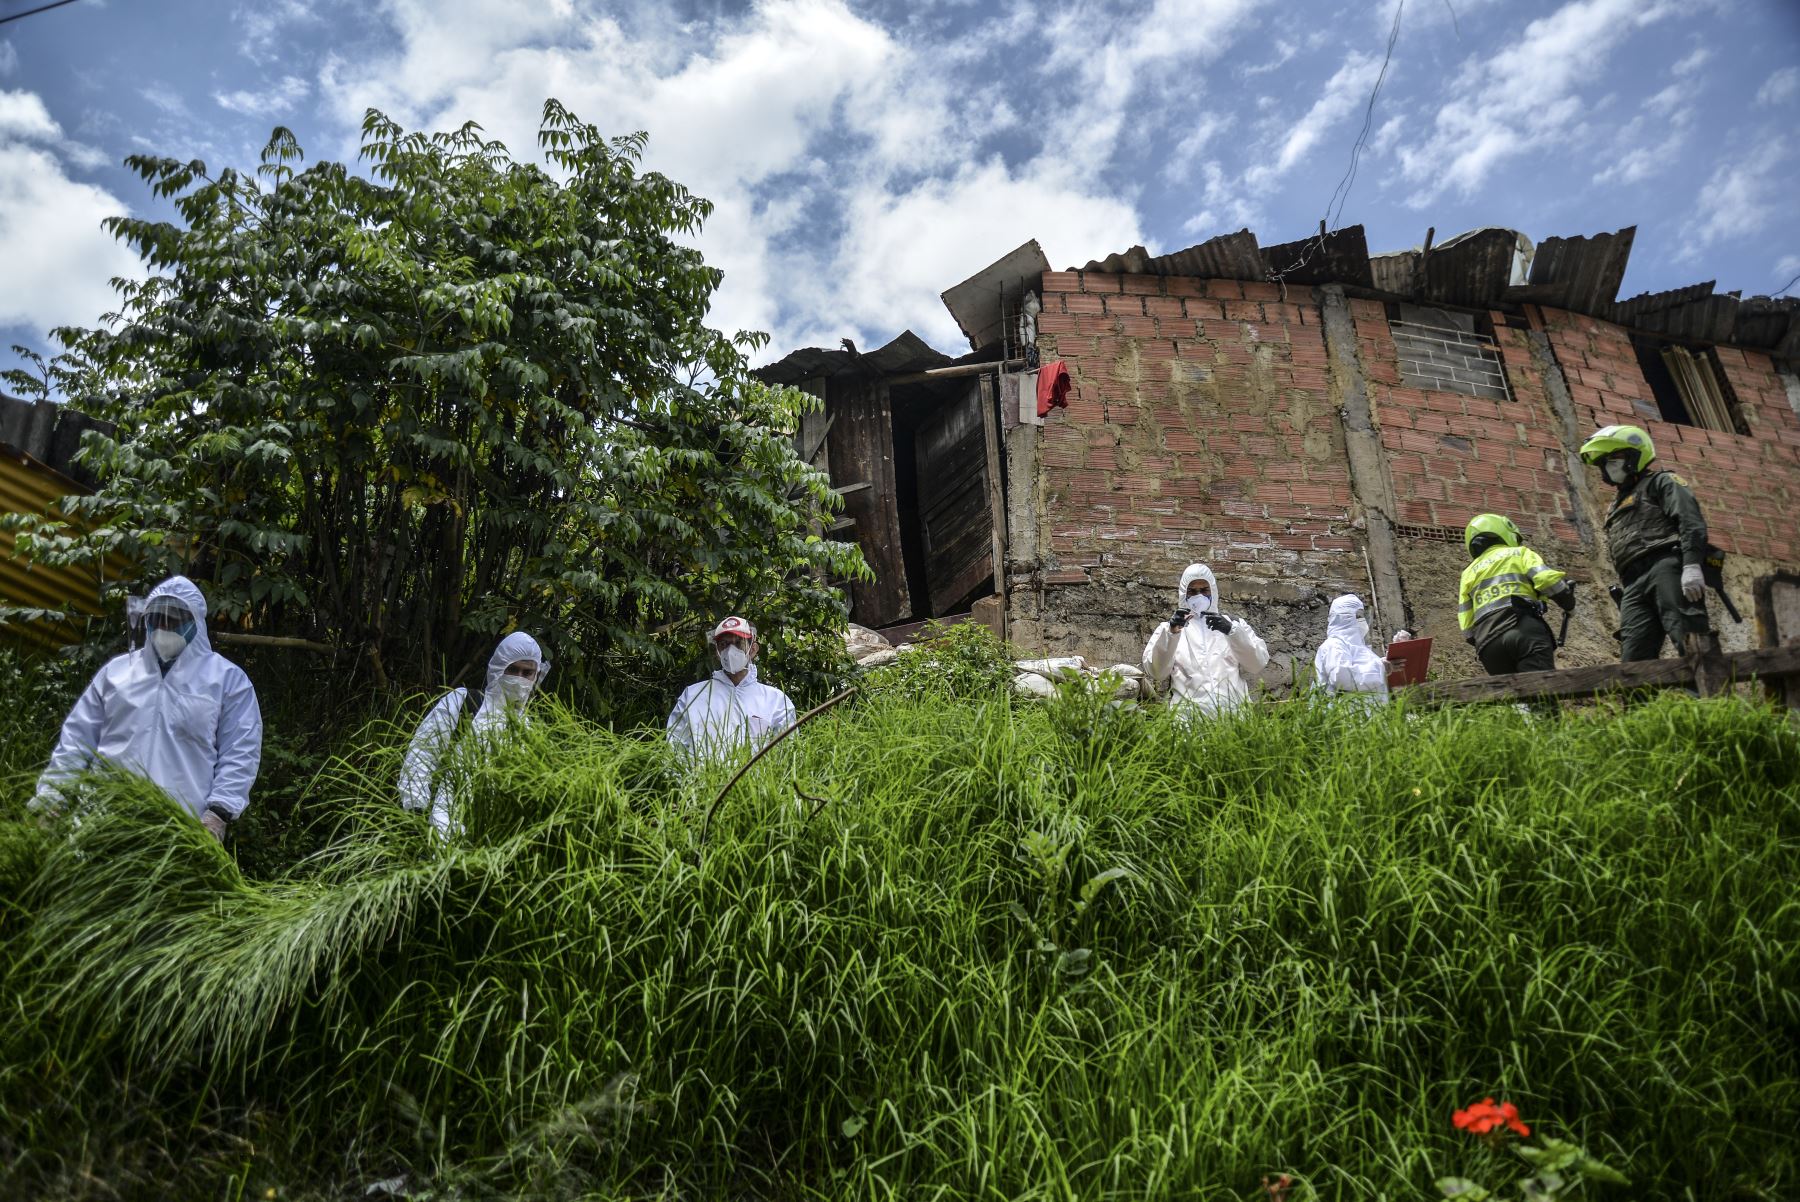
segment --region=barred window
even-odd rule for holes
[[[1478,329],[1475,315],[1410,305],[1398,305],[1391,308],[1390,326],[1403,382],[1412,387],[1504,401],[1511,399],[1505,372],[1494,339]]]

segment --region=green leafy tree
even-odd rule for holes
[[[253,174],[141,155],[126,160],[159,196],[172,198],[180,223],[116,217],[108,227],[145,259],[149,278],[118,283],[123,305],[97,328],[56,330],[63,354],[8,381],[31,396],[65,395],[118,426],[111,437],[90,434],[82,455],[102,487],[66,506],[95,528],[87,535],[53,518],[13,517],[22,554],[50,564],[93,564],[110,550],[133,557],[149,580],[177,570],[204,580],[220,620],[255,630],[311,636],[348,650],[377,681],[413,684],[469,671],[504,630],[522,627],[549,637],[552,655],[589,683],[664,685],[692,669],[701,629],[725,611],[742,611],[771,630],[771,656],[800,677],[830,669],[846,608],[829,582],[867,572],[856,549],[815,534],[837,498],[792,449],[791,434],[812,398],[753,380],[745,358],[766,336],[720,334],[703,321],[721,274],[688,245],[712,207],[663,175],[639,169],[645,135],[608,139],[551,99],[538,134],[547,168],[516,160],[472,123],[447,134],[410,133],[372,109],[363,123],[362,175],[335,161],[306,167],[292,133],[276,128]]]

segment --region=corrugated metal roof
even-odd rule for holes
[[[1529,295],[1517,298],[1587,314],[1600,313],[1615,302],[1635,238],[1635,225],[1606,235],[1546,238],[1537,246],[1529,277]]]
[[[925,370],[952,363],[951,357],[936,350],[908,329],[884,346],[866,354],[843,349],[807,348],[796,350],[776,362],[754,370],[752,374],[767,383],[790,385],[815,377],[828,377],[847,373],[889,375]]]
[[[1519,231],[1499,227],[1486,227],[1458,234],[1435,244],[1427,251],[1423,246],[1372,257],[1371,268],[1375,288],[1421,300],[1479,309],[1499,304],[1506,289],[1525,282],[1534,251],[1531,241]]]
[[[1124,252],[1109,255],[1103,260],[1091,261],[1079,271],[1246,280],[1265,279],[1266,270],[1255,235],[1246,228],[1234,234],[1222,235],[1186,249],[1159,256],[1150,256],[1143,246],[1134,246]]]
[[[1050,264],[1036,240],[1031,240],[940,295],[941,299],[969,341],[972,350],[978,351],[1001,342],[1004,331],[1004,315],[1016,313],[1026,291],[1037,287],[1042,274],[1050,270]]]
[[[1354,225],[1298,241],[1261,248],[1261,256],[1267,274],[1293,285],[1319,284],[1332,282],[1370,287],[1375,285],[1364,229],[1361,225]]]
[[[0,528],[0,597],[9,605],[60,610],[67,609],[96,618],[104,613],[100,600],[101,573],[94,570],[35,565],[14,557],[16,542],[14,533]],[[87,492],[80,484],[13,446],[0,442],[0,513],[50,513],[62,498]],[[0,634],[47,648],[79,641],[84,635],[81,622],[50,623],[7,624]],[[129,560],[112,554],[104,562],[106,580],[124,579],[132,568]],[[82,522],[71,522],[78,530],[88,529]]]
[[[1640,329],[1704,342],[1729,342],[1735,327],[1739,304],[1737,296],[1728,294],[1708,296],[1677,306],[1643,312],[1633,324]]]
[[[1624,325],[1639,325],[1644,315],[1657,310],[1672,308],[1710,296],[1715,289],[1715,281],[1707,281],[1676,289],[1655,293],[1644,293],[1611,306],[1609,311],[1603,314],[1595,314]]]

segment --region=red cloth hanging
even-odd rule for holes
[[[1067,407],[1067,395],[1071,387],[1071,380],[1064,361],[1058,360],[1040,367],[1037,382],[1037,413],[1040,418],[1046,416],[1053,407]]]

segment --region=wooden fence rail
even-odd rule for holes
[[[1792,707],[1800,687],[1800,642],[1725,654],[1717,650],[1716,643],[1697,647],[1690,641],[1690,652],[1682,657],[1450,681],[1429,682],[1398,691],[1417,702],[1434,703],[1513,702],[1560,698],[1583,698],[1611,692],[1656,687],[1691,687],[1704,696],[1716,695],[1738,684],[1758,680],[1768,685]]]

